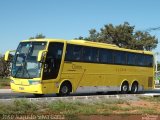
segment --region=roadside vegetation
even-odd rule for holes
[[[8,78],[4,78],[0,77],[0,89],[5,88],[10,86],[10,79]]]
[[[92,101],[75,101],[72,100],[68,101],[42,101],[36,102],[38,101],[30,101],[27,99],[16,99],[12,101],[5,101],[0,103],[0,114],[37,114],[35,115],[40,114],[40,115],[45,114],[54,114],[63,115],[68,119],[81,119],[81,116],[85,116],[98,115],[104,116],[113,115],[143,115],[147,114],[152,115],[159,115],[160,113],[160,105],[159,107],[160,101],[160,97],[155,97],[157,98],[140,98],[139,100],[131,101],[119,99],[114,99],[98,100],[94,102]]]

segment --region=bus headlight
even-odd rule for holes
[[[29,81],[29,84],[32,85],[36,85],[41,84],[41,81]]]
[[[10,83],[14,83],[13,79],[12,81],[11,79]]]

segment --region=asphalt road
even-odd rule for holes
[[[32,94],[24,93],[17,93],[13,92],[9,89],[0,89],[0,99],[5,99],[20,98],[34,98],[36,97]],[[111,92],[107,93],[73,93],[68,96],[86,96],[101,95],[116,95],[119,93],[115,92]],[[57,97],[56,94],[46,94],[41,97]]]
[[[34,98],[36,97],[32,94],[24,93],[17,93],[13,92],[9,89],[0,89],[0,99],[6,99],[21,98]],[[108,92],[106,93],[74,93],[69,96],[69,97],[76,96],[96,96],[100,95],[103,96],[107,96],[114,95],[119,96],[123,95],[117,92]],[[137,95],[141,95],[156,96],[160,96],[160,89],[155,89],[155,90],[143,92],[144,93],[140,93]],[[47,98],[57,97],[56,94],[47,94],[42,97],[43,98],[44,96],[44,98],[48,97]],[[130,94],[125,94],[128,95]]]

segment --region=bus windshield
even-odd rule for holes
[[[37,59],[38,53],[40,50],[44,50],[46,46],[46,42],[21,42],[18,47],[13,60],[12,66],[12,70],[11,75],[16,78],[36,78],[40,77],[41,69],[41,63],[37,62]]]

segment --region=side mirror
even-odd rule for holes
[[[13,56],[14,55],[10,54],[16,51],[14,50],[10,51],[6,51],[4,59],[5,61],[10,62]]]
[[[47,51],[45,50],[40,50],[38,54],[37,61],[38,62],[43,62],[41,63],[45,62],[46,54],[47,56]]]

